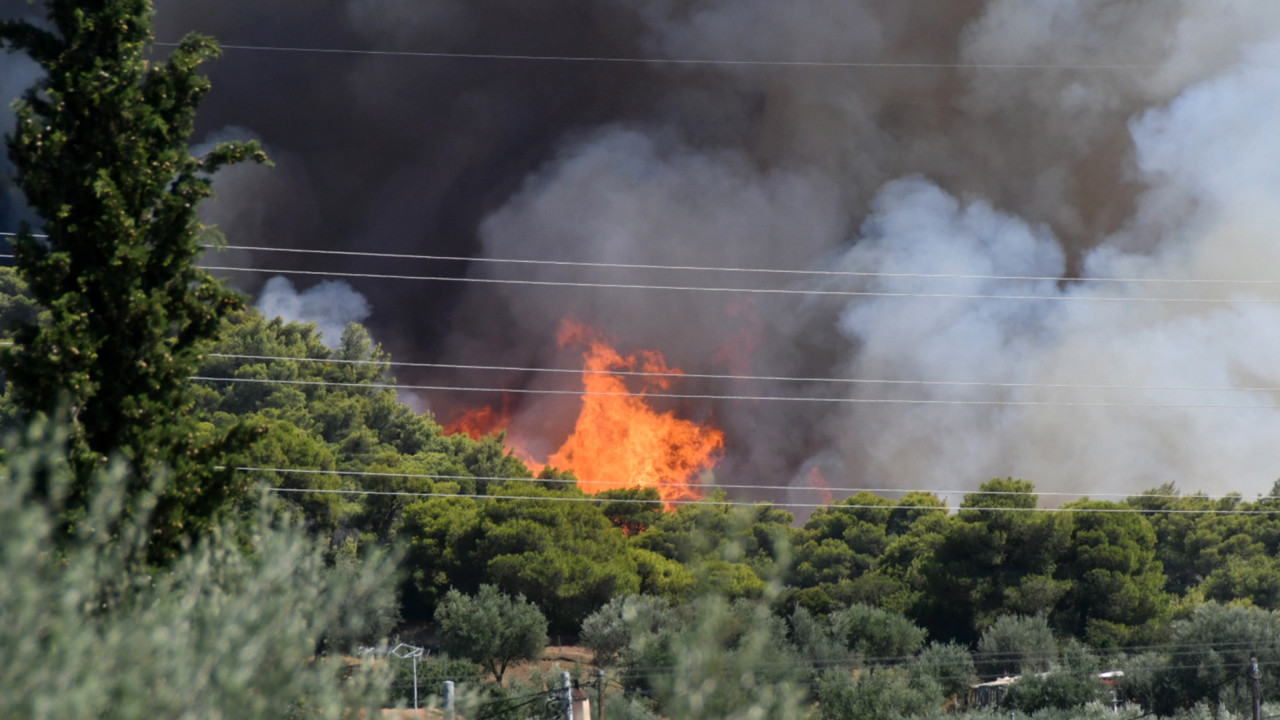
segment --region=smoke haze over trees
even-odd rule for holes
[[[1162,483],[1263,492],[1280,472],[1277,410],[1202,405],[1274,405],[1273,392],[1160,391],[1149,387],[1280,387],[1280,346],[1269,331],[1280,320],[1264,286],[1167,284],[1147,280],[1271,279],[1280,260],[1271,239],[1279,149],[1270,125],[1280,100],[1269,70],[1280,54],[1280,8],[1266,0],[1219,4],[1182,0],[966,0],[939,5],[923,0],[798,1],[602,0],[533,5],[501,0],[286,2],[260,8],[198,0],[160,2],[157,32],[166,41],[193,29],[241,45],[590,57],[889,64],[865,67],[518,61],[229,50],[210,70],[214,84],[198,134],[205,140],[258,137],[280,167],[273,172],[241,167],[220,177],[209,218],[246,245],[615,262],[1090,279],[1094,281],[773,277],[425,264],[413,273],[715,286],[731,285],[959,295],[1046,295],[1058,300],[782,296],[479,286],[399,281],[349,281],[368,300],[372,334],[403,360],[570,367],[578,358],[554,345],[555,327],[570,313],[636,347],[659,347],[680,367],[706,372],[1025,384],[1012,387],[924,387],[685,381],[688,393],[992,401],[1009,405],[903,406],[818,403],[684,402],[677,409],[725,429],[726,455],[716,472],[736,483],[806,485],[809,470],[868,486],[969,489],[990,476],[1021,475],[1057,491],[1137,490]],[[224,264],[384,272],[408,271],[399,264],[231,253]],[[562,401],[546,397],[517,404],[512,431],[533,427],[547,443],[573,423]],[[0,91],[9,96],[32,76],[16,61],[0,70]],[[555,380],[513,373],[486,381],[533,389],[564,386]],[[422,399],[443,416],[479,398],[462,393]],[[1099,299],[1224,297],[1233,305]],[[476,375],[420,372],[416,379],[475,385]],[[235,275],[243,288],[257,294],[272,275]],[[1044,389],[1043,384],[1138,386],[1149,389]],[[758,497],[809,502],[811,493],[760,491]],[[0,206],[6,228],[21,210],[10,193]],[[23,1],[2,0],[5,17],[32,12]],[[313,289],[316,278],[293,278],[298,294]]]

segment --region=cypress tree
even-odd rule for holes
[[[152,561],[173,557],[183,538],[198,535],[247,488],[218,463],[253,434],[246,426],[218,433],[192,419],[189,380],[203,343],[215,336],[223,320],[242,300],[196,265],[203,245],[212,235],[196,219],[196,205],[211,194],[211,176],[218,168],[247,159],[267,161],[255,143],[223,143],[197,158],[188,149],[196,110],[210,85],[196,68],[219,52],[212,38],[189,35],[162,61],[154,60],[153,9],[150,0],[47,0],[47,28],[15,20],[0,23],[0,42],[31,55],[46,75],[15,104],[18,125],[6,141],[19,188],[42,219],[41,236],[24,227],[14,243],[16,265],[38,303],[49,311],[47,322],[20,327],[3,364],[15,404],[25,417],[63,415],[71,425],[70,457],[76,479],[64,494],[37,487],[37,494],[59,495],[70,526],[82,512],[93,476],[113,456],[121,456],[134,470],[130,498],[158,484],[160,493],[153,517]]]

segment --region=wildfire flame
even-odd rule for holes
[[[661,353],[653,350],[624,356],[601,337],[579,323],[565,321],[559,337],[560,345],[585,345],[583,382],[586,392],[574,430],[561,448],[548,459],[549,464],[574,472],[580,479],[579,486],[588,493],[627,487],[655,487],[670,510],[676,500],[693,500],[702,497],[698,478],[721,458],[725,435],[715,427],[679,418],[672,411],[658,412],[645,401],[645,390],[634,394],[617,372],[643,371],[662,375],[643,379],[648,386],[659,390],[669,388],[681,371],[669,367]]]
[[[465,409],[450,422],[443,426],[444,432],[448,434],[464,433],[476,441],[485,437],[508,429],[511,423],[512,415],[509,396],[504,394],[501,410],[486,406]],[[545,463],[538,462],[531,453],[526,450],[520,439],[507,436],[507,447],[536,474],[545,467]]]
[[[669,510],[676,501],[700,499],[703,495],[698,479],[719,461],[724,447],[724,433],[713,426],[677,417],[673,411],[660,412],[651,406],[645,396],[648,391],[669,389],[682,372],[667,365],[663,354],[653,350],[624,355],[594,331],[578,322],[564,321],[558,339],[561,346],[584,346],[583,404],[572,431],[559,449],[542,464],[521,451],[520,438],[509,438],[515,453],[536,473],[548,465],[574,472],[581,490],[595,494],[612,488],[655,487]],[[507,428],[512,418],[505,399],[501,410],[484,407],[466,411],[444,428],[449,432],[464,432],[476,439]],[[644,388],[634,392],[627,384],[628,377],[616,373],[637,371],[657,374],[639,379]]]
[[[511,419],[508,402],[504,396],[503,408],[499,411],[487,406],[466,409],[453,420],[443,426],[446,433],[451,434],[463,433],[475,440],[479,440],[486,436],[502,431],[508,427]]]

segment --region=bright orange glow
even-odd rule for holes
[[[500,410],[485,406],[465,410],[448,424],[443,425],[444,433],[449,434],[463,433],[475,440],[509,429],[511,421],[510,397],[504,394],[502,406]],[[532,454],[526,451],[521,442],[516,438],[508,436],[505,443],[512,453],[526,464],[535,476],[544,468],[545,464],[534,460]]]
[[[819,489],[823,504],[830,505],[834,500],[833,494],[830,490],[830,484],[817,466],[811,468],[807,474],[807,479],[811,488]]]
[[[612,372],[640,371],[666,374],[670,377],[648,377],[638,380],[650,389],[665,390],[680,376],[680,370],[668,367],[662,353],[652,350],[624,356],[599,335],[579,323],[565,321],[558,339],[562,345],[585,345],[582,408],[572,433],[558,451],[547,460],[549,465],[572,471],[579,479],[579,487],[589,493],[628,487],[656,487],[669,510],[674,507],[672,501],[701,499],[700,476],[720,459],[724,445],[724,434],[715,427],[676,417],[673,411],[659,412],[646,403],[645,390],[634,392],[627,386],[626,377]]]
[[[543,463],[533,459],[523,448],[530,444],[521,435],[520,422],[507,438],[508,447],[536,474],[548,465],[574,473],[582,490],[594,494],[605,490],[636,487],[655,487],[669,510],[675,507],[673,501],[701,499],[700,476],[718,463],[724,448],[724,433],[713,426],[675,417],[675,412],[654,410],[645,398],[646,391],[668,389],[681,374],[679,370],[669,367],[659,351],[643,351],[628,355],[621,354],[597,332],[577,322],[564,321],[558,339],[561,346],[584,346],[583,404],[572,431],[559,449]],[[501,410],[485,407],[467,410],[444,427],[447,433],[465,433],[475,439],[509,428],[512,418],[506,397]],[[636,371],[660,373],[666,376],[637,378],[613,373]],[[627,383],[643,386],[634,392]]]
[[[507,428],[510,422],[510,416],[506,401],[504,397],[503,409],[497,410],[486,406],[465,410],[451,422],[443,426],[445,434],[452,434],[463,433],[475,440],[479,440],[486,436],[499,432]]]

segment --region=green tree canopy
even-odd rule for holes
[[[959,512],[939,527],[918,559],[903,558],[912,563],[911,576],[921,592],[915,614],[935,638],[971,643],[1003,613],[1033,614],[1051,611],[1065,590],[1063,582],[1055,578],[1058,560],[1070,541],[1069,519],[1058,513],[1035,512],[1037,497],[1032,483],[1020,480],[996,479],[983,484],[977,492],[967,495]]]
[[[211,175],[221,167],[249,158],[266,161],[253,143],[221,143],[201,157],[191,157],[188,147],[197,107],[209,86],[196,67],[218,51],[210,38],[189,36],[162,62],[153,62],[152,7],[148,0],[48,0],[48,29],[22,21],[0,22],[0,40],[30,55],[44,70],[44,77],[16,103],[17,127],[6,143],[26,200],[43,219],[39,238],[25,227],[14,242],[17,267],[38,304],[48,310],[47,322],[20,326],[4,365],[14,401],[26,417],[66,411],[72,423],[72,454],[76,477],[68,503],[83,510],[89,479],[117,452],[135,468],[133,496],[153,484],[156,465],[172,469],[155,514],[152,558],[171,557],[182,538],[203,533],[247,485],[217,466],[225,452],[243,442],[248,430],[212,433],[192,417],[188,381],[201,347],[240,300],[195,264],[208,236],[196,221],[196,205],[211,194]]]
[[[795,557],[787,579],[798,591],[792,595],[791,602],[819,614],[827,614],[854,603],[869,603],[900,611],[908,608],[910,590],[902,575],[892,567],[894,557],[915,555],[907,546],[917,543],[922,527],[945,516],[945,504],[934,494],[912,492],[897,500],[886,499],[867,492],[861,492],[832,506],[815,511],[795,537]]]
[[[36,425],[23,445],[12,449],[0,474],[0,603],[5,612],[0,628],[0,654],[15,661],[0,664],[0,718],[145,718],[218,717],[263,720],[290,717],[327,718],[373,717],[386,700],[386,678],[351,667],[340,656],[316,651],[324,642],[359,636],[371,629],[370,609],[395,605],[389,591],[393,568],[385,556],[373,553],[358,566],[337,574],[326,567],[322,553],[296,523],[281,522],[266,510],[242,525],[234,520],[219,525],[157,575],[140,573],[132,560],[148,541],[152,530],[142,517],[125,515],[120,503],[129,481],[119,464],[99,474],[89,487],[91,510],[72,538],[59,537],[59,519],[28,492],[38,473],[55,487],[71,481],[64,446]]]
[[[1128,509],[1116,503],[1082,500],[1066,505],[1072,510],[1070,542],[1059,564],[1059,576],[1067,582],[1066,591],[1058,606],[1057,618],[1062,629],[1097,646],[1119,646],[1154,640],[1155,626],[1165,618],[1168,603],[1163,588],[1165,580],[1162,566],[1156,558],[1156,535],[1147,518],[1134,512],[1116,512]]]
[[[500,684],[507,669],[515,662],[537,660],[548,643],[546,620],[538,609],[521,596],[512,597],[501,593],[494,585],[482,585],[474,596],[465,595],[454,589],[447,594],[435,613],[444,649],[455,656],[465,658],[479,664]]]
[[[980,658],[979,669],[990,675],[1012,675],[1022,673],[1047,671],[1057,656],[1057,641],[1044,614],[1038,614],[1033,616],[1005,615],[998,618],[982,635],[977,645]]]
[[[1174,622],[1166,652],[1154,652],[1136,659],[1126,671],[1125,686],[1127,692],[1138,699],[1145,710],[1165,718],[1205,700],[1214,708],[1224,705],[1231,711],[1240,712],[1249,707],[1251,701],[1246,678],[1251,657],[1258,658],[1262,672],[1261,687],[1264,697],[1273,697],[1280,689],[1280,674],[1276,670],[1276,662],[1280,657],[1280,619],[1273,613],[1252,607],[1225,605],[1210,602],[1197,606],[1190,617]]]

